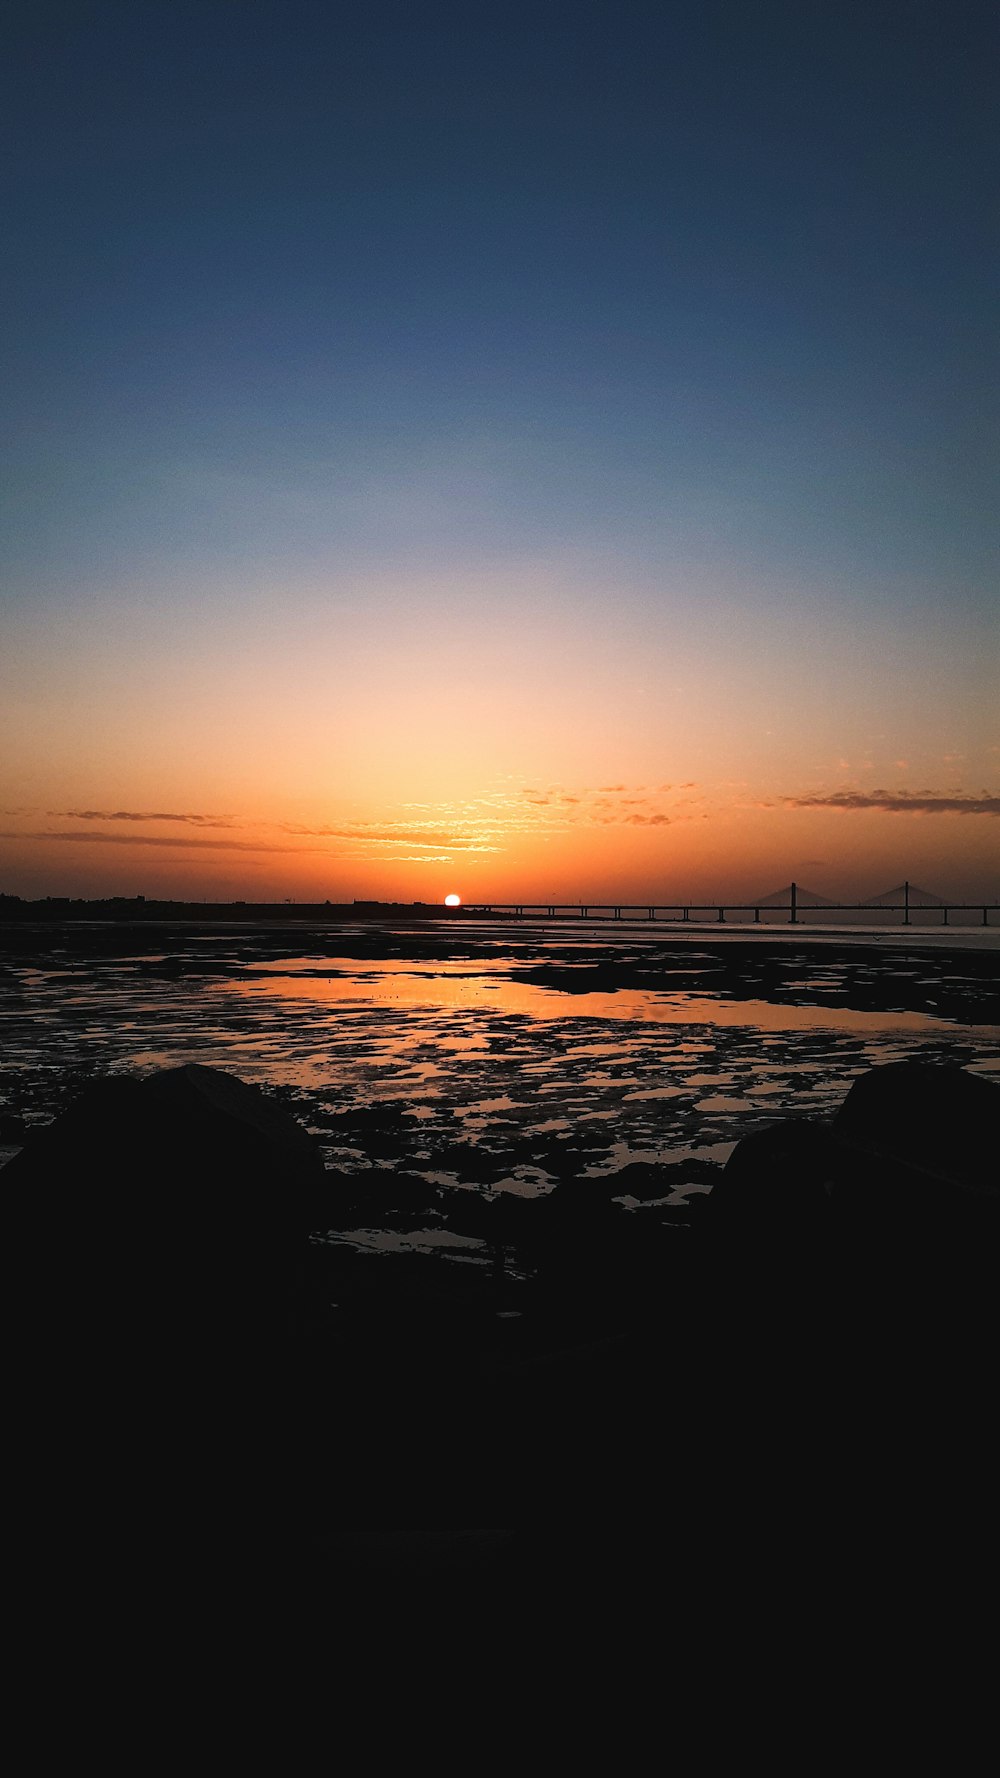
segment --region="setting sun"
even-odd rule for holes
[[[461,904],[461,897],[456,893],[449,893],[444,899],[444,905],[447,907],[458,908]]]

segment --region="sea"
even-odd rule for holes
[[[860,1072],[903,1057],[947,1061],[1000,1080],[1000,928],[668,926],[606,921],[403,920],[399,921],[19,924],[0,931],[0,1167],[98,1075],[147,1072],[192,1062],[230,1071],[280,1100],[313,1135],[329,1167],[353,1181],[351,1224],[323,1236],[378,1251],[431,1252],[463,1264],[487,1264],[487,1255],[459,1212],[467,1195],[539,1197],[568,1182],[599,1182],[626,1210],[677,1209],[709,1189],[739,1138],[785,1115],[829,1116]],[[386,1189],[391,1175],[413,1182],[408,1202]],[[652,1168],[668,1168],[656,1192]]]

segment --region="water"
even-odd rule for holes
[[[787,1112],[825,1114],[840,1103],[853,1077],[875,1064],[912,1056],[951,1061],[1000,1078],[997,933],[798,934],[707,928],[686,933],[516,927],[464,922],[460,926],[214,927],[74,927],[9,930],[0,965],[0,1115],[46,1122],[96,1073],[149,1070],[191,1060],[230,1070],[276,1094],[314,1132],[328,1163],[353,1178],[359,1190],[352,1240],[435,1247],[468,1264],[480,1258],[478,1241],[456,1232],[454,1211],[464,1193],[541,1195],[562,1179],[607,1179],[634,1208],[681,1203],[707,1188],[739,1137]],[[403,1176],[414,1183],[411,1207],[387,1204],[389,1182]],[[670,1165],[666,1191],[651,1199],[648,1165]]]

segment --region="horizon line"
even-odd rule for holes
[[[470,910],[553,910],[557,912],[579,909],[611,910],[707,908],[739,911],[757,907],[763,912],[779,912],[791,906],[793,890],[798,909],[817,911],[889,911],[905,909],[907,902],[911,911],[940,911],[945,908],[1000,907],[1000,896],[977,895],[964,902],[906,883],[879,891],[869,899],[834,901],[794,882],[780,889],[727,902],[718,895],[681,897],[655,902],[647,897],[602,901],[588,895],[524,897],[504,901],[487,896],[463,897],[459,905],[447,905],[445,898],[404,900],[361,897],[335,901],[330,898],[267,897],[259,899],[148,895],[142,892],[132,894],[74,895],[52,893],[30,896],[0,890],[0,902],[25,906],[57,902],[74,905],[191,906],[234,907],[371,908],[375,907],[439,909],[450,916]],[[897,903],[887,903],[885,897],[898,894],[904,898]],[[913,898],[933,895],[933,900],[921,901]]]

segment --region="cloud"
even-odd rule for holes
[[[196,813],[152,812],[85,810],[47,811],[52,818],[69,818],[86,821],[105,821],[134,823],[155,822],[167,822],[216,827],[229,827],[233,825],[232,818],[209,814]]]
[[[979,794],[959,792],[947,795],[930,791],[918,792],[875,790],[871,792],[844,791],[812,796],[786,796],[779,799],[784,806],[798,808],[828,808],[845,812],[875,810],[895,813],[1000,815],[1000,795],[992,795],[984,791]]]
[[[490,842],[497,836],[493,831],[483,832],[480,824],[469,823],[464,830],[444,831],[429,824],[413,823],[358,823],[313,825],[279,824],[282,831],[297,837],[338,838],[369,845],[422,846],[427,848],[472,851],[497,850]]]
[[[34,831],[0,831],[0,839],[27,841],[49,841],[62,843],[107,844],[135,847],[140,846],[181,850],[225,850],[262,853],[291,853],[307,850],[322,850],[260,842],[175,836],[155,836],[97,831]]]
[[[523,788],[521,809],[528,822],[520,829],[537,834],[543,830],[541,820],[544,811],[549,810],[556,824],[544,824],[548,831],[569,831],[569,826],[638,826],[661,827],[696,818],[695,807],[703,802],[697,783],[689,781],[681,785],[670,782],[653,786],[620,782],[593,788],[568,789],[558,784],[545,788]],[[663,798],[668,799],[667,808],[663,807]]]

